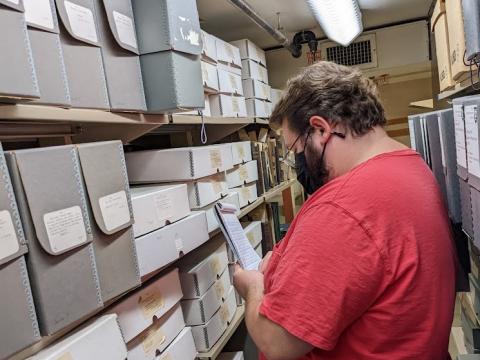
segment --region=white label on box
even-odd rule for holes
[[[239,101],[236,97],[233,97],[231,98],[232,102],[232,109],[234,113],[238,113],[240,112],[240,108]]]
[[[470,105],[465,107],[465,123],[467,143],[468,163],[468,169],[469,173],[477,177],[480,177],[480,159],[479,155],[480,149],[479,149],[478,122],[477,105]]]
[[[226,324],[229,322],[230,318],[230,314],[228,306],[228,303],[226,303],[220,308],[219,313],[221,318],[224,324]]]
[[[441,156],[442,166],[445,167],[446,167],[445,153],[445,147],[443,137],[443,129],[442,124],[441,117],[439,114],[437,117],[439,133],[440,141],[441,152]]]
[[[240,192],[241,192],[244,199],[248,202],[250,202],[251,195],[250,192],[250,188],[248,187],[242,187],[241,189],[240,187]]]
[[[51,6],[50,5],[50,0],[24,0],[25,14],[26,21],[30,23],[50,29],[54,29],[54,24]],[[18,0],[16,3],[18,4]]]
[[[90,9],[73,3],[69,1],[64,1],[65,6],[71,28],[74,34],[80,38],[85,39],[92,42],[98,42],[94,16]]]
[[[48,238],[51,248],[55,253],[60,252],[66,249],[72,248],[86,242],[87,236],[81,209],[78,205],[68,208],[44,214],[44,222]]]
[[[130,17],[120,13],[116,11],[113,11],[114,21],[116,26],[117,32],[121,42],[136,49],[138,48],[133,21]]]
[[[453,108],[454,112],[455,134],[456,145],[457,163],[464,168],[467,168],[467,158],[465,136],[465,127],[463,109],[463,105],[454,105]]]
[[[171,219],[172,215],[173,207],[173,202],[171,196],[167,194],[163,194],[162,193],[155,195],[154,200],[156,210],[158,218],[162,221],[168,220]]]
[[[218,149],[214,149],[216,150],[210,150],[210,155],[211,167],[216,170],[222,168],[222,160],[221,151]]]
[[[126,192],[124,190],[99,198],[99,204],[106,229],[110,231],[123,225],[130,221],[130,212],[129,210]]]
[[[157,288],[153,288],[146,291],[139,297],[138,302],[141,311],[145,319],[149,320],[161,309],[165,306],[165,302],[163,297],[160,291],[161,290]]]
[[[15,254],[19,250],[19,246],[17,237],[16,233],[10,213],[8,210],[0,211],[0,259],[3,259],[9,256]]]

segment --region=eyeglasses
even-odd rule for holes
[[[287,150],[283,157],[282,161],[288,166],[294,168],[295,168],[295,163],[289,159],[290,155],[296,155],[293,153],[293,149],[299,140],[305,134],[299,134],[293,143]],[[310,126],[305,137],[305,141],[303,151],[304,151],[312,129]]]

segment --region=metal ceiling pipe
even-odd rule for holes
[[[254,22],[268,33],[285,48],[293,54],[299,50],[294,48],[291,42],[282,33],[273,27],[263,18],[259,15],[251,5],[244,0],[229,0],[231,3],[243,12]]]

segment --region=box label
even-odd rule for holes
[[[175,245],[178,252],[182,251],[184,247],[183,239],[177,234],[175,236]]]
[[[222,282],[221,281],[217,281],[214,286],[215,292],[218,300],[221,300],[224,296],[225,294],[225,290]]]
[[[213,273],[219,275],[221,270],[221,268],[219,260],[216,256],[213,258],[212,258],[210,266]]]
[[[156,210],[158,218],[162,221],[168,220],[172,218],[173,214],[172,215],[173,209],[173,201],[172,197],[168,194],[158,193],[160,194],[155,195],[154,200]]]
[[[54,30],[54,23],[50,0],[24,0],[25,14],[25,18],[27,22],[50,29]],[[18,4],[18,0],[16,3]]]
[[[243,165],[239,167],[238,171],[240,180],[243,181],[247,180],[248,178],[248,171],[246,166],[244,165]]]
[[[84,243],[87,241],[87,235],[82,212],[80,206],[74,206],[72,207],[44,214],[44,222],[49,242],[53,252],[57,253],[67,249],[75,247]]]
[[[469,173],[477,177],[480,177],[480,173],[479,140],[478,118],[477,105],[470,105],[464,107],[465,115],[465,122],[467,153],[468,169]]]
[[[65,353],[61,355],[57,358],[54,360],[74,360],[74,359],[70,352],[66,352],[68,353]]]
[[[243,187],[239,189],[242,197],[244,198],[245,202],[249,202],[251,197],[250,190],[250,188],[248,187]]]
[[[223,167],[222,160],[221,151],[218,149],[213,149],[215,150],[210,150],[210,157],[211,167],[216,170],[220,169]]]
[[[3,259],[16,253],[19,249],[19,245],[17,236],[10,212],[8,210],[0,211],[0,259]]]
[[[227,324],[230,320],[230,311],[229,313],[228,303],[226,303],[220,308],[219,313],[221,318],[224,324]]]
[[[80,38],[96,43],[98,42],[98,40],[95,23],[94,16],[90,9],[73,3],[69,1],[64,1],[65,6],[70,25],[73,33]]]
[[[155,324],[152,328],[148,329],[142,337],[141,342],[143,349],[144,353],[148,355],[153,353],[166,341],[166,337],[161,328]]]
[[[245,159],[245,155],[246,157],[244,146],[240,144],[237,144],[235,147],[235,148],[237,152],[238,158],[241,159],[242,163]]]
[[[232,101],[232,109],[234,113],[238,114],[240,111],[240,107],[238,98],[235,97],[231,97]]]
[[[230,58],[229,61],[231,60],[233,63],[234,57],[234,53],[233,49],[231,45],[227,43],[224,43],[224,48],[228,57]]]
[[[463,167],[463,168],[467,168],[467,155],[466,151],[465,130],[465,126],[463,109],[463,105],[454,105],[453,108],[454,112],[455,134],[456,148],[457,160],[457,164]]]
[[[223,191],[223,187],[221,182],[219,181],[214,180],[210,183],[212,183],[213,189],[216,194],[222,193]]]
[[[136,49],[138,48],[138,46],[133,21],[130,17],[120,13],[116,11],[113,11],[113,15],[115,24],[120,41],[125,44]]]
[[[110,231],[130,222],[131,221],[126,192],[123,190],[118,192],[99,198],[99,204],[106,229]]]
[[[165,306],[164,299],[159,288],[152,288],[154,289],[149,289],[145,292],[139,297],[138,302],[140,309],[145,319],[149,320],[161,309]]]
[[[237,92],[238,88],[237,86],[237,82],[235,77],[234,74],[229,74],[229,79],[231,88],[233,92]]]

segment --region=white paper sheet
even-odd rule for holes
[[[215,206],[215,213],[223,233],[241,267],[246,270],[257,270],[261,259],[255,251],[245,234],[244,230],[241,225],[236,214],[237,208],[233,205],[219,202]]]

